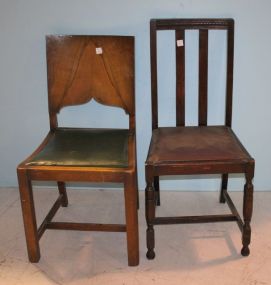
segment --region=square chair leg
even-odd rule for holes
[[[125,208],[126,222],[127,241],[128,263],[129,266],[135,266],[139,264],[139,242],[138,225],[138,221],[137,206],[138,196],[137,185],[135,175],[127,175],[124,185]]]
[[[28,253],[29,261],[34,263],[39,261],[40,257],[39,238],[38,238],[36,218],[35,214],[34,203],[32,188],[31,181],[28,180],[27,176],[26,171],[22,169],[17,170],[18,177],[20,194],[21,202],[23,217],[26,240]]]

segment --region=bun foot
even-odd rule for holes
[[[147,254],[146,255],[147,259],[151,260],[155,258],[155,252],[152,250],[148,250]]]
[[[248,246],[244,246],[241,251],[242,256],[249,256],[250,252],[250,251]]]

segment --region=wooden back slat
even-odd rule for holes
[[[174,19],[152,19],[151,22],[155,22],[156,28],[158,30],[174,30],[183,29],[187,30],[196,29],[196,30],[203,29],[209,29],[220,30],[218,29],[224,30],[229,28],[229,26],[230,22],[234,20],[232,19],[220,18],[190,18],[176,19],[172,18]]]
[[[158,128],[158,105],[157,70],[157,31],[162,30],[171,30],[175,31],[175,40],[183,39],[184,47],[176,47],[176,126],[185,126],[185,30],[199,30],[199,97],[198,120],[198,124],[203,126],[207,125],[208,103],[208,30],[227,30],[227,60],[226,83],[226,98],[225,125],[231,126],[232,110],[233,69],[234,49],[234,19],[152,19],[150,22],[150,38],[151,60],[151,83],[152,105],[152,128],[154,129]]]
[[[185,31],[183,30],[176,30],[175,34],[176,50],[176,126],[184,126],[185,124]]]
[[[208,81],[208,30],[204,29],[206,30],[200,30],[199,33],[199,93],[198,114],[198,122],[199,126],[206,126],[207,124],[207,111]]]
[[[130,126],[134,125],[135,108],[134,89],[134,37],[130,36],[69,36],[71,35],[64,36],[52,35],[46,37],[47,57],[48,91],[50,123],[52,129],[57,127],[57,114],[63,107],[77,105],[86,103],[93,99],[102,104],[119,107],[125,110],[126,113],[130,115]]]

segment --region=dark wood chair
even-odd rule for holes
[[[145,167],[146,181],[146,210],[147,232],[147,259],[155,258],[154,246],[155,248],[154,225],[175,224],[202,223],[236,221],[241,231],[243,248],[240,253],[244,256],[249,255],[249,247],[251,236],[251,229],[250,225],[253,203],[253,186],[252,181],[254,174],[254,160],[244,148],[231,128],[232,118],[233,57],[234,53],[234,20],[230,19],[153,19],[150,23],[151,74],[152,106],[152,126],[153,132]],[[168,175],[195,175],[198,174],[222,174],[222,184],[220,198],[221,203],[227,202],[232,214],[171,217],[156,217],[155,212],[156,205],[160,205],[159,182],[159,176]],[[176,127],[158,127],[157,76],[157,33],[161,30],[175,30],[176,50]],[[225,124],[217,126],[207,126],[208,57],[208,30],[223,30],[227,32],[226,97]],[[199,63],[198,126],[185,126],[185,54],[186,44],[185,35],[187,30],[199,30]],[[246,181],[244,188],[243,211],[243,221],[238,213],[227,191],[228,173],[244,173]]]
[[[46,138],[33,154],[20,164],[17,169],[28,255],[31,262],[38,262],[40,258],[39,240],[46,229],[116,232],[127,232],[128,263],[131,267],[139,264],[139,250],[137,204],[138,199],[136,157],[135,128],[134,66],[134,37],[126,36],[46,36],[47,52],[48,95],[49,103],[50,130]],[[60,206],[67,207],[68,200],[64,183],[69,181],[100,182],[115,182],[124,184],[126,224],[107,224],[89,223],[57,222],[52,220]],[[129,129],[112,129],[70,128],[58,127],[57,115],[64,106],[78,105],[89,102],[92,98],[102,104],[123,108],[129,118]],[[32,180],[57,181],[59,192],[58,198],[40,226],[37,228],[32,189]]]

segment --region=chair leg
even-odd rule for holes
[[[40,257],[39,238],[38,238],[36,218],[35,214],[33,194],[31,182],[28,178],[25,169],[18,169],[17,171],[18,177],[19,187],[21,202],[23,218],[27,246],[29,261],[35,263],[39,261]]]
[[[68,199],[66,189],[65,182],[57,182],[59,193],[60,195],[64,195],[63,196],[61,204],[62,207],[67,207],[68,205]]]
[[[154,219],[155,215],[155,202],[156,204],[155,197],[155,191],[152,182],[148,181],[147,184],[145,192],[145,198],[146,206],[145,204],[146,210],[145,208],[147,227],[146,236],[147,246],[148,252],[147,250],[146,257],[149,259],[153,259],[155,258],[155,254],[154,250],[155,244],[154,230],[152,220]]]
[[[135,180],[137,195],[137,207],[138,211],[140,207],[139,197],[139,193],[138,182],[138,176],[137,167],[136,165]]]
[[[155,176],[154,179],[154,187],[156,195],[156,205],[159,206],[160,206],[160,189],[159,176]]]
[[[221,187],[220,196],[220,200],[219,198],[220,203],[224,203],[226,202],[225,199],[224,194],[227,190],[228,180],[228,174],[222,174],[222,180]]]
[[[243,209],[244,222],[242,234],[242,241],[243,247],[240,253],[244,256],[248,256],[250,253],[249,246],[251,239],[251,228],[250,224],[252,215],[253,207],[253,186],[252,182],[253,176],[253,171],[251,175],[251,173],[246,173],[246,182],[244,188]]]
[[[127,240],[128,262],[128,266],[137,266],[139,263],[139,241],[138,224],[137,201],[137,193],[136,180],[135,173],[127,176],[125,180],[124,186],[125,206],[126,224]]]

